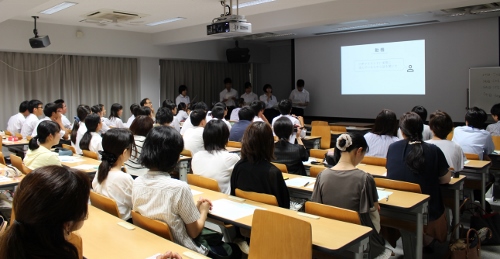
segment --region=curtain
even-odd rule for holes
[[[233,88],[238,91],[239,96],[244,93],[244,83],[249,81],[252,82],[251,73],[251,64],[233,64],[222,62],[196,61],[174,60],[160,60],[161,78],[161,88],[160,92],[161,100],[169,99],[173,101],[179,95],[178,88],[181,85],[186,85],[188,88],[188,94],[192,102],[204,101],[209,107],[219,101],[219,94],[224,88],[223,80],[227,77],[231,78],[233,83]]]
[[[123,121],[127,119],[129,112],[128,106],[137,101],[134,97],[139,95],[137,59],[133,58],[98,57],[66,55],[57,55],[22,53],[0,52],[0,88],[2,92],[0,99],[3,108],[0,114],[0,129],[6,129],[8,118],[18,112],[19,104],[25,100],[37,99],[45,103],[52,102],[60,98],[64,99],[69,111],[65,114],[71,122],[76,114],[76,107],[80,104],[86,104],[90,106],[103,103],[108,111],[112,103],[119,103],[124,106]]]

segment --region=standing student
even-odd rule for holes
[[[193,156],[199,151],[204,150],[203,133],[206,122],[206,112],[200,109],[196,109],[191,112],[190,116],[190,120],[193,126],[193,127],[187,129],[183,136],[184,144],[184,149],[191,151]]]
[[[108,119],[104,117],[106,111],[104,105],[100,104],[99,104],[91,107],[91,112],[99,115],[101,122],[101,129],[99,132],[101,135],[105,133],[109,128],[105,122],[105,120],[107,120]]]
[[[82,154],[79,143],[80,143],[81,139],[83,136],[87,131],[86,125],[85,124],[85,120],[87,116],[91,113],[90,107],[88,105],[80,104],[77,108],[77,115],[75,118],[75,120],[71,134],[71,143],[72,145],[75,149],[77,154]]]
[[[182,102],[178,104],[177,109],[178,112],[177,115],[174,115],[177,117],[178,121],[183,122],[189,117],[187,106],[184,102]]]
[[[80,171],[59,166],[48,166],[37,169],[26,175],[17,188],[15,197],[13,201],[13,214],[16,219],[12,218],[9,227],[0,239],[0,258],[50,258],[83,259],[82,238],[72,233],[81,228],[88,215],[88,205],[90,187],[88,175]]]
[[[231,78],[225,78],[224,81],[225,89],[220,92],[219,96],[220,98],[219,102],[224,102],[228,110],[228,114],[230,114],[235,107],[235,101],[237,100],[238,96],[238,92],[234,89],[232,87],[232,82]],[[229,120],[229,117],[225,118]]]
[[[245,89],[245,93],[241,95],[241,98],[244,100],[243,103],[244,106],[248,106],[254,101],[258,100],[258,98],[257,94],[253,93],[252,90],[252,85],[250,82],[246,82],[244,85]]]
[[[389,145],[400,140],[397,136],[398,124],[397,118],[394,112],[387,109],[383,109],[377,116],[372,130],[364,135],[364,136],[370,148],[365,155],[368,156],[386,158],[387,152]]]
[[[187,90],[188,90],[187,86],[183,85],[180,85],[178,89],[179,95],[177,96],[175,101],[176,105],[180,105],[178,104],[183,103],[187,106],[185,107],[189,107],[191,102],[190,103],[190,98],[187,94]]]
[[[109,118],[108,125],[110,128],[126,128],[126,125],[122,122],[121,118],[120,118],[123,112],[123,107],[122,105],[118,103],[113,103],[110,109],[110,114]]]
[[[499,120],[500,112],[500,103],[493,105],[490,111],[492,117],[495,122],[495,123],[488,125],[486,129],[491,135],[496,136],[500,135],[500,124]]]
[[[45,166],[52,165],[57,165],[62,166],[57,153],[51,151],[52,146],[59,144],[61,138],[60,133],[61,128],[57,123],[47,120],[49,121],[42,121],[39,125],[37,129],[37,135],[31,139],[28,146],[29,148],[23,161],[26,166],[30,169],[34,169]]]
[[[131,218],[132,201],[132,190],[133,180],[131,176],[121,170],[122,165],[130,157],[134,143],[134,138],[131,132],[127,129],[117,129],[111,129],[103,135],[102,142],[103,151],[100,152],[102,161],[92,182],[92,187],[95,192],[103,195],[116,201],[121,219],[128,220]]]
[[[494,144],[492,140],[490,132],[483,129],[487,116],[485,111],[477,107],[473,107],[468,109],[465,116],[465,126],[455,127],[452,141],[458,144],[462,149],[464,153],[469,153],[478,155],[480,159],[485,160],[490,160],[489,156],[494,150]]]
[[[72,125],[68,118],[67,118],[65,114],[67,113],[67,106],[64,101],[63,99],[57,99],[57,100],[53,102],[59,106],[59,110],[58,111],[61,115],[61,119],[65,129],[71,130],[72,129]]]
[[[304,88],[305,83],[303,79],[299,79],[296,83],[296,87],[290,94],[289,99],[292,100],[293,106],[292,111],[291,113],[296,115],[297,116],[304,116],[304,111],[305,109],[308,105],[310,100],[309,99],[309,92],[306,90]]]
[[[243,107],[243,108],[239,110],[239,116],[240,120],[233,125],[230,131],[229,140],[234,141],[241,142],[241,140],[246,129],[252,122],[254,118],[254,114],[253,110],[248,107]]]
[[[177,105],[173,102],[170,100],[164,100],[162,104],[162,107],[164,107],[170,110],[172,115],[177,113]],[[169,126],[171,126],[175,128],[176,130],[180,132],[180,123],[178,119],[174,116],[169,124]]]
[[[39,117],[43,115],[43,103],[40,101],[35,99],[30,101],[29,100],[28,107],[29,113],[30,113],[26,118],[21,129],[21,134],[24,138],[31,135],[35,129],[35,127],[38,123]]]
[[[21,131],[23,124],[26,119],[26,117],[30,114],[29,109],[29,101],[25,100],[27,101],[20,102],[22,103],[19,106],[18,113],[10,117],[7,124],[7,130],[13,134],[14,135],[17,133],[21,133]]]
[[[286,117],[287,118],[291,121],[295,128],[302,128],[301,134],[301,138],[305,138],[306,134],[306,129],[304,129],[304,122],[302,117],[300,116],[291,115],[292,106],[292,102],[288,99],[283,99],[285,100],[281,100],[278,106],[279,110],[281,114],[273,119],[272,122],[272,127],[274,127],[274,125],[275,121],[282,117]],[[296,139],[296,135],[295,134],[291,134],[289,138],[289,142],[293,144],[294,144]]]
[[[134,176],[140,176],[145,174],[149,170],[140,164],[139,159],[142,149],[143,144],[146,136],[153,127],[153,121],[150,117],[143,115],[139,115],[134,121],[130,127],[130,130],[134,136],[135,149],[132,153],[130,157],[125,163],[125,168],[127,169],[127,173]],[[158,110],[157,116],[160,112]]]
[[[79,146],[81,150],[88,150],[97,153],[103,150],[102,145],[102,138],[99,133],[102,127],[101,119],[99,115],[94,113],[95,114],[90,114],[86,117],[85,121],[85,125],[87,130],[82,137],[80,141]]]
[[[131,113],[131,115],[127,121],[125,125],[128,127],[130,127],[130,126],[134,120],[136,116],[137,110],[141,107],[137,104],[136,103],[132,104],[129,108]]]
[[[309,157],[309,153],[306,149],[301,139],[301,128],[297,128],[295,132],[292,122],[286,117],[281,117],[277,119],[273,125],[274,132],[279,139],[275,144],[274,153],[275,158],[274,162],[285,164],[288,172],[292,174],[296,174],[306,176],[306,171],[302,161],[308,161]],[[290,135],[295,133],[298,144],[293,144],[289,142]]]

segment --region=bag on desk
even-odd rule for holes
[[[451,236],[452,238],[449,245],[449,254],[448,258],[453,259],[477,259],[481,258],[480,253],[481,242],[476,230],[471,228],[467,231],[465,235],[458,239],[452,239],[455,235],[455,231],[459,230],[459,233],[464,233],[462,224],[457,224],[454,228]]]
[[[209,257],[217,259],[226,259],[241,258],[242,254],[237,245],[226,243],[222,241],[223,235],[220,233],[207,228],[203,228],[203,229],[199,236],[194,239],[194,242],[199,245],[202,245],[210,250]]]

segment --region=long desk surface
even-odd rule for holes
[[[6,189],[15,186],[17,186],[22,179],[23,179],[24,175],[22,175],[19,177],[10,178],[6,179],[5,178],[3,179],[7,181],[1,181],[0,184],[0,189]],[[5,176],[5,169],[9,168],[6,165],[0,164],[0,176]]]

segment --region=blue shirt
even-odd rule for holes
[[[454,133],[452,141],[458,144],[462,149],[464,153],[478,154],[480,159],[483,159],[484,154],[488,155],[494,151],[494,144],[492,140],[491,135],[488,131],[468,126],[462,126],[454,128]]]
[[[229,139],[230,141],[234,141],[241,142],[241,140],[246,129],[252,122],[253,121],[244,120],[240,120],[231,127]]]

